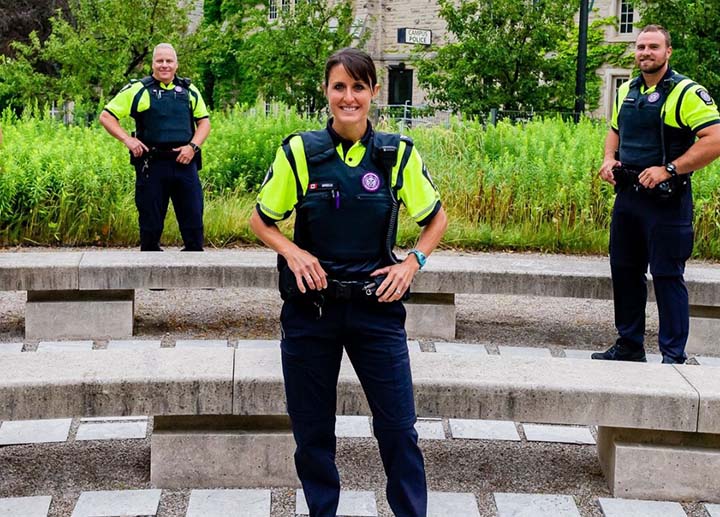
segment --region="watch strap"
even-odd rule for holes
[[[421,251],[417,249],[413,249],[408,252],[408,254],[413,254],[416,258],[419,265],[419,269],[423,269],[427,261],[427,256]]]

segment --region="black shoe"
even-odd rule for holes
[[[662,364],[684,364],[685,362],[685,358],[679,360],[669,356],[663,355]]]
[[[600,352],[591,354],[591,358],[597,360],[625,361],[638,362],[647,362],[644,348],[635,349],[631,348],[619,341],[604,352]]]

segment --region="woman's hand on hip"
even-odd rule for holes
[[[402,262],[376,270],[370,275],[373,277],[381,275],[387,276],[375,292],[379,302],[393,302],[401,299],[410,286],[415,275],[419,269],[419,265],[413,255]]]

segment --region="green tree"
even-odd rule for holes
[[[574,16],[578,9],[578,2],[554,2],[546,0],[494,0],[489,2],[484,0],[439,0],[441,17],[446,21],[451,40],[447,45],[434,47],[417,56],[416,63],[420,83],[429,93],[429,98],[441,108],[458,110],[468,114],[479,114],[494,108],[509,110],[551,110],[572,111],[574,103],[574,93],[577,34]],[[605,61],[618,58],[625,49],[624,45],[603,45],[602,22],[594,23],[589,33],[588,77],[592,78],[596,69]],[[589,107],[596,107],[600,88],[591,88],[588,95]],[[589,86],[594,87],[598,82],[591,79]]]
[[[598,107],[603,82],[602,77],[595,72],[604,64],[610,64],[623,68],[628,68],[632,66],[632,56],[628,51],[627,43],[616,43],[612,44],[605,41],[605,27],[614,24],[618,21],[613,17],[594,20],[588,28],[586,72],[586,92],[585,99],[586,109],[592,110]],[[552,61],[552,65],[545,73],[545,80],[555,84],[555,98],[551,109],[568,112],[574,110],[576,70],[579,31],[575,29],[568,35],[568,39],[561,41],[558,48],[558,58]]]
[[[43,42],[36,32],[31,33],[29,42],[15,42],[12,46],[16,56],[0,56],[0,108],[6,105],[19,109],[28,104],[70,100],[95,103],[117,91],[129,79],[150,71],[143,65],[148,65],[154,44],[164,41],[175,43],[181,55],[188,25],[188,12],[192,7],[192,1],[181,7],[176,0],[69,0],[67,14],[59,11],[51,18],[51,34]]]
[[[227,106],[237,103],[252,104],[259,96],[269,101],[278,101],[294,107],[301,111],[316,112],[325,101],[320,86],[325,60],[334,51],[353,44],[361,45],[367,40],[367,33],[358,38],[353,35],[354,23],[351,0],[343,0],[330,5],[326,0],[286,2],[282,0],[267,0],[266,5],[258,6],[257,0],[207,0],[204,6],[205,18],[204,23],[196,37],[202,62],[206,96],[214,106]]]
[[[660,24],[669,30],[672,38],[673,54],[671,58],[671,66],[680,73],[687,75],[704,86],[717,98],[720,94],[720,0],[640,0],[636,6],[641,15],[642,25],[651,24]]]
[[[279,101],[303,111],[314,112],[320,109],[325,101],[320,85],[324,74],[324,62],[336,50],[353,45],[361,47],[370,35],[366,32],[356,38],[351,0],[343,0],[330,4],[325,0],[311,1],[297,0],[291,8],[283,9],[280,1],[274,0],[277,7],[277,18],[271,20],[266,10],[257,10],[254,15],[252,30],[238,56],[241,62],[247,67],[248,73],[257,86],[258,92],[267,100]]]
[[[206,0],[203,5],[204,11],[203,22],[195,35],[191,38],[196,48],[192,55],[202,78],[205,101],[212,107],[224,107],[235,104],[253,104],[258,98],[258,86],[252,77],[244,61],[244,56],[248,43],[248,37],[252,30],[253,13],[256,9],[257,2],[253,0]]]

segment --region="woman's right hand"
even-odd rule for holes
[[[327,275],[317,258],[308,252],[296,246],[296,250],[286,255],[285,258],[291,271],[294,273],[299,291],[305,294],[306,290],[305,284],[311,290],[319,290],[326,289],[328,285],[327,280]]]

